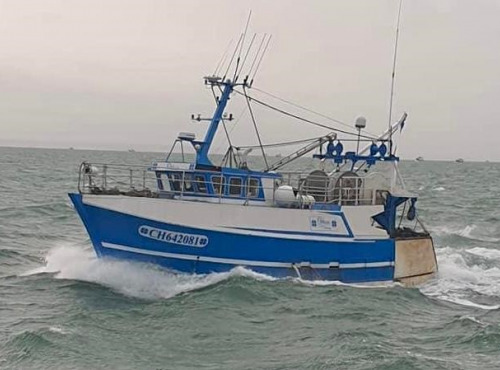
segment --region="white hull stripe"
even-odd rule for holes
[[[386,267],[395,266],[393,261],[362,263],[340,264],[336,262],[333,262],[325,264],[313,264],[306,262],[301,262],[296,264],[284,262],[257,261],[201,256],[163,252],[137,248],[105,242],[102,242],[101,245],[106,248],[147,255],[185,260],[208,262],[234,265],[241,266],[272,267],[284,268],[303,267],[307,267],[320,269],[331,268],[363,268]]]

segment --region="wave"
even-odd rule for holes
[[[127,261],[97,258],[92,250],[84,249],[78,246],[62,245],[50,249],[45,259],[45,265],[26,272],[21,276],[27,276],[46,273],[52,273],[56,279],[68,279],[95,283],[112,289],[124,295],[144,299],[166,299],[184,293],[204,288],[219,283],[232,277],[240,276],[260,280],[271,281],[275,278],[248,270],[242,267],[237,267],[228,272],[203,275],[174,273],[154,265]]]
[[[490,260],[499,260],[500,262],[500,250],[496,249],[488,248],[474,247],[476,248],[467,249],[466,252],[470,254],[484,258]]]
[[[483,235],[478,235],[478,225],[473,224],[462,227],[439,226],[431,228],[432,232],[439,236],[448,235],[453,235],[472,240],[487,242],[500,242],[500,238],[496,238]]]
[[[20,276],[28,276],[40,274],[51,274],[57,279],[67,279],[95,283],[109,288],[127,296],[144,299],[168,299],[180,294],[201,289],[235,277],[243,277],[261,281],[272,281],[283,280],[314,287],[333,286],[346,286],[356,288],[388,288],[402,285],[396,282],[386,282],[349,284],[336,281],[317,280],[313,281],[296,278],[290,278],[280,279],[252,271],[243,267],[237,267],[228,272],[218,273],[212,273],[204,275],[179,273],[170,271],[155,265],[129,261],[97,258],[92,249],[85,249],[80,246],[66,244],[50,249],[45,258],[45,265],[26,272]]]
[[[320,287],[325,286],[341,286],[357,288],[363,288],[367,289],[374,288],[389,288],[400,287],[404,285],[396,281],[379,282],[354,283],[345,283],[340,281],[322,280],[305,280],[301,278],[293,278],[292,281],[305,285],[310,286],[316,286]]]
[[[204,275],[175,273],[155,265],[119,260],[97,258],[92,250],[79,246],[66,244],[52,248],[45,258],[45,265],[22,274],[24,276],[40,274],[52,274],[54,278],[89,282],[101,285],[127,296],[144,299],[167,299],[185,293],[205,288],[235,277],[243,277],[261,281],[275,281],[280,279],[251,271],[242,267],[237,267],[228,272],[208,274]],[[466,306],[483,309],[498,309],[500,296],[500,268],[496,266],[488,268],[480,264],[468,265],[465,257],[469,254],[479,255],[490,260],[500,260],[500,251],[486,248],[473,248],[466,250],[447,247],[437,249],[439,268],[438,278],[420,287],[420,291],[426,296]],[[315,287],[332,286],[347,286],[357,288],[390,288],[402,286],[394,282],[381,283],[349,284],[334,281],[309,281],[298,278],[289,278],[284,280]],[[474,301],[477,294],[486,298],[487,305],[484,299],[479,302]]]
[[[63,328],[56,326],[52,326],[48,328],[48,331],[54,333],[64,335],[66,335],[70,333],[71,332]]]
[[[443,187],[437,187],[432,190],[436,191],[443,191],[447,190]]]
[[[439,268],[438,278],[427,284],[419,288],[424,295],[464,306],[488,310],[499,309],[500,291],[500,269],[496,266],[489,268],[479,264],[468,265],[462,253],[468,251],[448,247],[436,249]],[[487,300],[489,304],[479,303],[474,301],[477,296],[481,296]]]

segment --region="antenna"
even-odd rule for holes
[[[254,58],[250,68],[245,78],[245,80],[248,80],[250,74],[251,74],[254,67],[255,63],[257,60],[262,47],[266,38],[267,34],[265,33],[263,36],[261,41]]]
[[[265,54],[269,45],[272,35],[269,35],[265,46],[258,62],[255,70],[250,82],[250,87],[252,86],[253,82],[254,79],[260,66],[260,65]]]
[[[233,80],[235,83],[238,76],[238,69],[245,40],[248,29],[249,24],[251,17],[252,11],[250,10],[247,20],[246,24],[245,29],[242,35],[242,41],[240,47],[236,64],[235,71],[233,76]]]
[[[239,38],[239,39],[238,43],[237,43],[234,51],[228,65],[223,78],[223,81],[225,81],[227,74],[228,73],[234,58],[238,50],[238,49],[243,37],[243,34],[241,34]]]
[[[220,69],[223,65],[226,59],[228,52],[233,41],[232,39],[231,39],[228,44],[225,51],[224,52],[213,74],[215,77],[219,71],[219,67]]]
[[[390,100],[389,109],[389,120],[388,125],[390,133],[389,142],[389,153],[391,156],[393,152],[392,149],[393,144],[392,137],[392,129],[391,131],[392,123],[392,114],[393,100],[394,92],[395,74],[397,55],[398,42],[399,34],[399,28],[400,24],[401,12],[403,0],[400,0],[397,22],[395,40],[394,55],[391,82]]]
[[[255,32],[249,46],[245,55],[242,63],[241,64],[240,69],[237,76],[236,75],[236,80],[238,79],[243,69],[250,51],[252,47],[254,41],[257,35]]]

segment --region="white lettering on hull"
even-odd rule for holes
[[[139,234],[144,237],[168,243],[192,247],[205,247],[208,243],[208,237],[204,235],[176,232],[164,229],[155,228],[149,226],[143,225],[138,228]]]

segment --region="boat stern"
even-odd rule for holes
[[[406,286],[413,286],[421,284],[425,282],[434,276],[438,269],[433,241],[430,235],[420,236],[401,238],[396,238],[395,243],[395,259],[394,280],[400,282]]]

